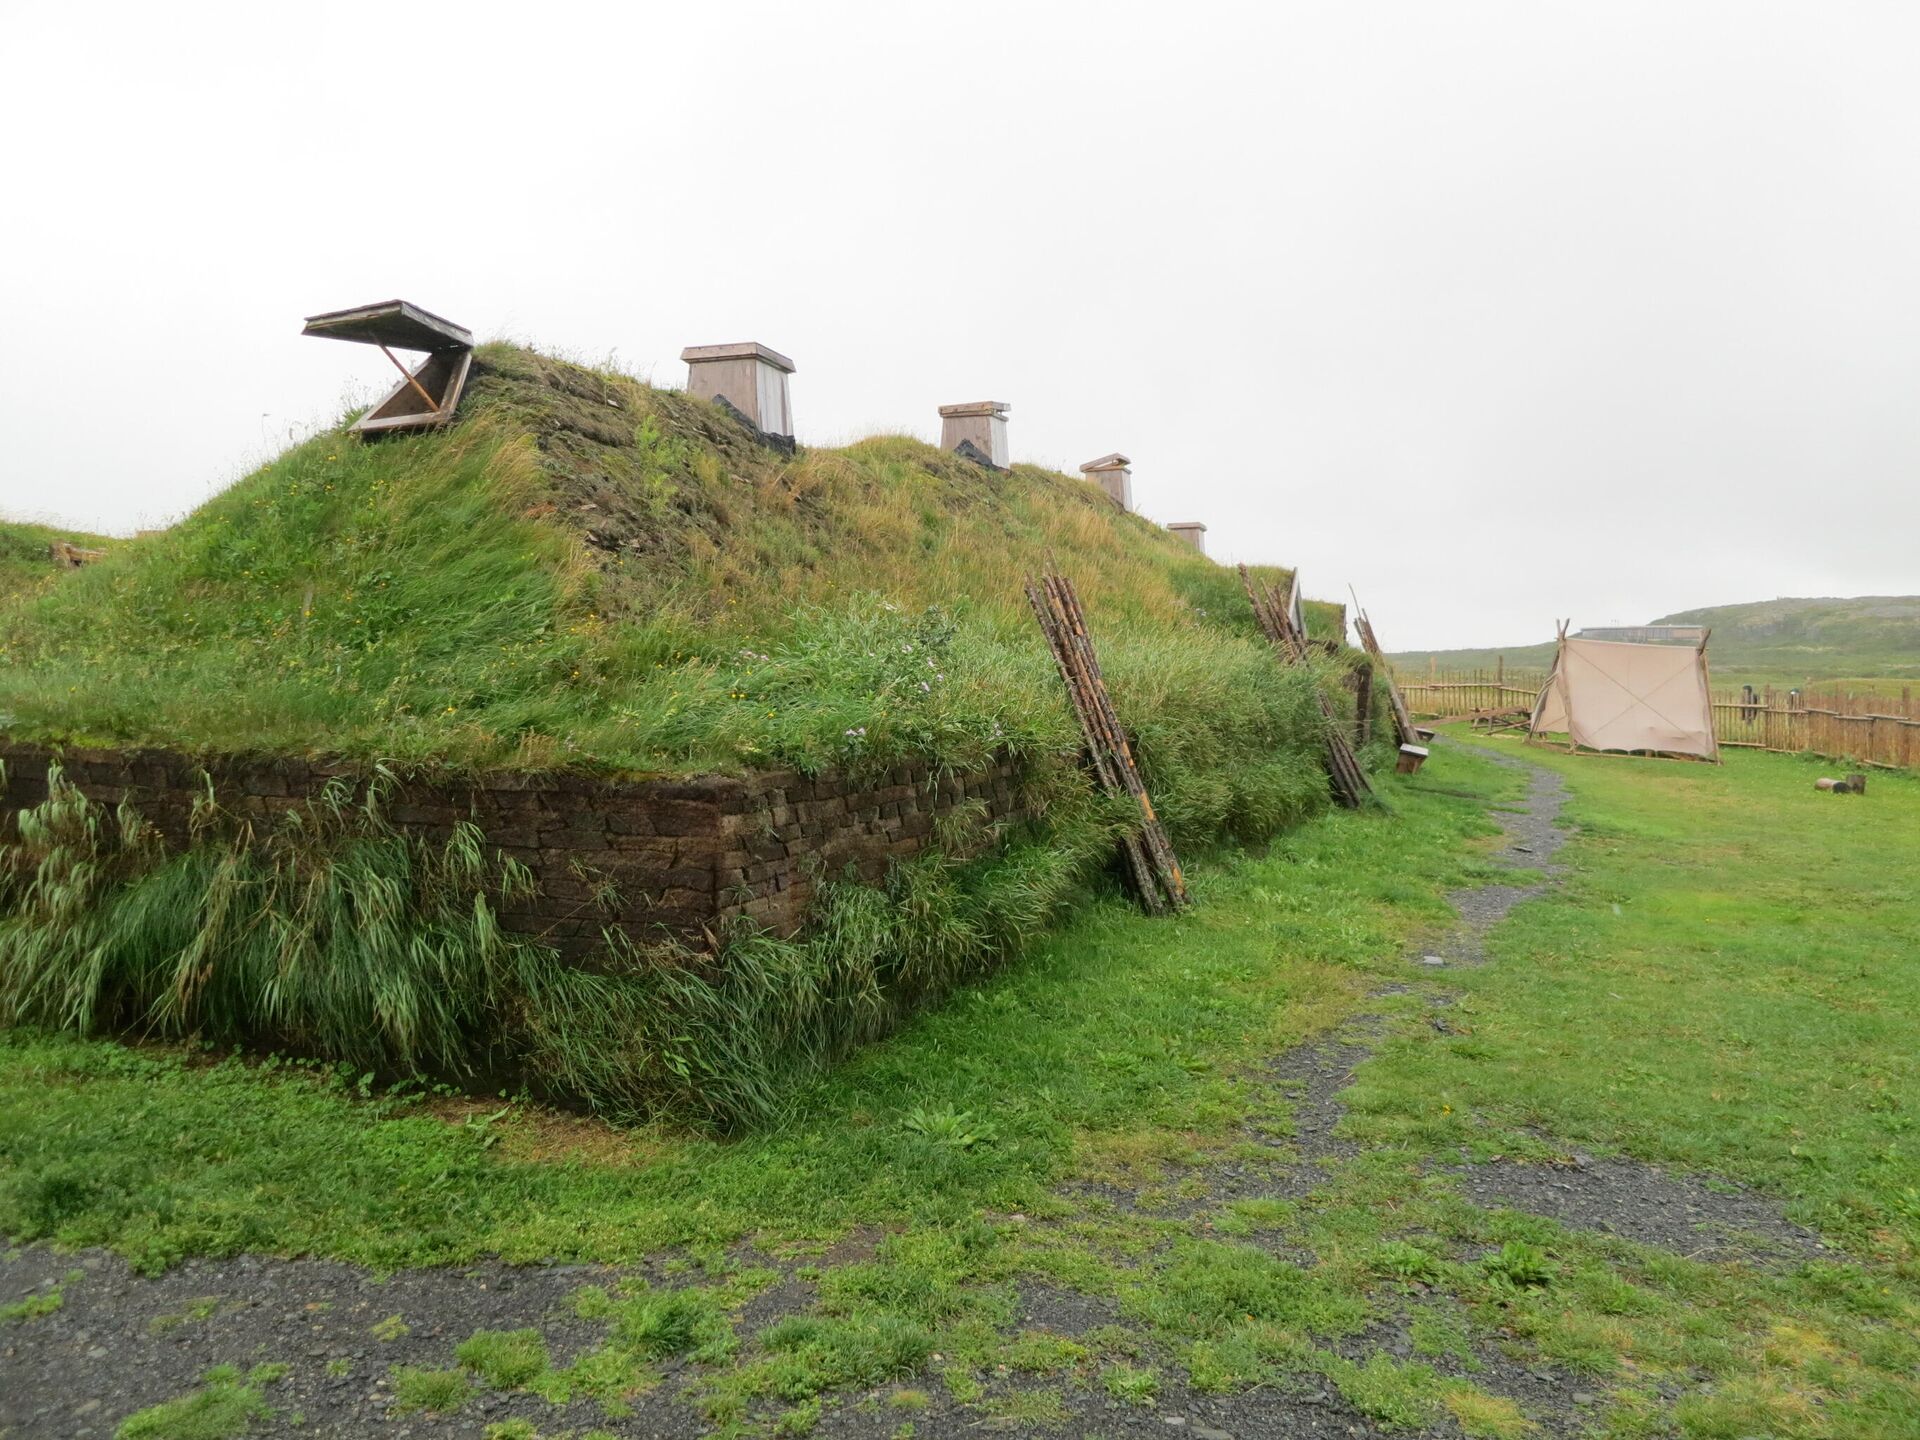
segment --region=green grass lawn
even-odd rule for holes
[[[575,1309],[606,1329],[602,1347],[556,1368],[537,1334],[490,1331],[447,1345],[446,1368],[405,1378],[457,1408],[475,1383],[624,1404],[671,1355],[691,1360],[698,1403],[716,1428],[803,1431],[822,1411],[886,1381],[940,1386],[987,1418],[1040,1430],[1077,1390],[1143,1404],[1170,1375],[1206,1390],[1331,1386],[1381,1426],[1503,1437],[1533,1433],[1509,1367],[1552,1367],[1589,1391],[1576,1423],[1598,1437],[1883,1439],[1920,1434],[1920,1171],[1911,1158],[1919,1110],[1920,781],[1882,776],[1866,798],[1816,795],[1810,762],[1737,754],[1723,768],[1525,753],[1567,774],[1581,831],[1563,890],[1522,907],[1492,935],[1493,964],[1435,975],[1407,964],[1409,947],[1446,923],[1442,891],[1475,879],[1487,804],[1514,800],[1520,779],[1450,745],[1418,776],[1385,783],[1398,817],[1325,815],[1258,853],[1195,857],[1196,912],[1176,922],[1147,921],[1115,897],[1087,907],[996,978],[968,989],[805,1090],[773,1129],[729,1143],[573,1119],[530,1107],[363,1094],[358,1075],[188,1052],[16,1034],[0,1042],[0,1223],[12,1236],[114,1246],[152,1268],[194,1253],[317,1253],[388,1267],[501,1255],[623,1261],[671,1250],[686,1287],[582,1287]],[[1466,1157],[1550,1158],[1578,1146],[1749,1181],[1826,1237],[1830,1259],[1712,1263],[1468,1201],[1448,1170]],[[1367,1012],[1383,1016],[1384,1035],[1345,1098],[1355,1154],[1330,1165],[1304,1200],[1217,1193],[1223,1161],[1254,1177],[1284,1174],[1290,1103],[1257,1062]],[[1083,1336],[1020,1329],[1013,1286],[1039,1282],[1100,1297],[1120,1319]],[[779,1257],[801,1261],[809,1308],[756,1331],[738,1318]],[[868,1243],[844,1261],[826,1248],[856,1230]],[[1445,1034],[1431,1024],[1435,992],[1452,995]],[[1399,1357],[1372,1341],[1385,1327],[1407,1338]]]
[[[1556,902],[1522,908],[1495,937],[1496,965],[1461,977],[1471,1004],[1481,1011],[1471,1046],[1427,1046],[1399,1057],[1415,1083],[1453,1098],[1455,1109],[1539,1127],[1567,1140],[1722,1172],[1789,1198],[1792,1215],[1862,1253],[1911,1264],[1920,1242],[1920,883],[1920,781],[1903,774],[1874,774],[1866,797],[1835,797],[1812,788],[1833,762],[1746,753],[1719,767],[1574,756],[1537,746],[1524,753],[1566,774],[1575,788],[1569,814],[1582,830],[1578,870]]]

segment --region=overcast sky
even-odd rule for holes
[[[378,351],[298,338],[303,314],[401,295],[471,327],[684,384],[683,345],[757,338],[797,359],[792,394],[801,441],[829,445],[882,429],[936,437],[941,402],[1008,400],[1013,457],[1067,468],[1116,448],[1134,457],[1136,505],[1156,521],[1203,519],[1216,557],[1299,564],[1311,594],[1337,599],[1356,584],[1390,649],[1547,639],[1555,615],[1587,626],[1776,595],[1920,592],[1920,5],[1735,3],[927,4],[303,5],[73,7],[0,0],[0,117],[6,184],[0,210],[0,514],[122,533],[178,517],[285,442],[388,383]]]

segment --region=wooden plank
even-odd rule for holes
[[[417,351],[434,351],[472,347],[474,340],[471,331],[407,301],[395,299],[306,317],[301,335],[388,346]]]
[[[428,412],[437,412],[442,408],[440,400],[427,391],[414,373],[408,370],[393,354],[386,344],[382,343],[377,346],[402,377],[404,381],[424,403]]]
[[[451,422],[473,360],[471,350],[446,350],[431,355],[422,364],[388,392],[351,427],[355,432],[368,433],[417,428],[432,428]],[[441,394],[436,401],[433,392],[437,388]]]

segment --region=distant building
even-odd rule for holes
[[[1652,625],[1646,626],[1586,628],[1578,632],[1577,638],[1593,640],[1649,644],[1674,643],[1698,644],[1707,636],[1705,627],[1694,625]]]

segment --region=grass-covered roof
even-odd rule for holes
[[[1092,483],[1028,465],[996,474],[903,436],[780,456],[713,405],[503,344],[482,347],[457,423],[438,432],[365,443],[339,428],[293,448],[163,532],[115,544],[107,559],[0,600],[0,707],[16,733],[56,739],[449,762],[665,771],[828,763],[864,755],[929,754],[958,763],[1002,745],[1071,746],[1068,718],[1020,588],[1050,555],[1077,582],[1117,686],[1175,720],[1193,704],[1227,705],[1273,665],[1256,638],[1236,576],[1142,518],[1122,512]],[[1316,607],[1316,623],[1333,632],[1331,607]]]

